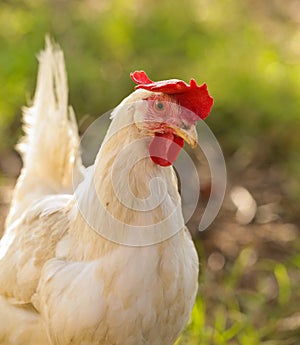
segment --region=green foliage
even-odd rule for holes
[[[299,304],[299,297],[298,288],[300,281],[299,271],[293,266],[292,262],[298,265],[299,257],[295,256],[292,260],[288,259],[284,263],[260,258],[256,263],[253,256],[255,252],[253,248],[244,248],[234,263],[229,263],[219,272],[211,272],[207,266],[204,272],[203,282],[200,286],[199,294],[188,326],[176,345],[285,345],[298,344],[299,336],[299,316],[298,312]]]
[[[138,69],[145,69],[153,79],[176,77],[184,79],[195,77],[199,82],[206,81],[215,100],[215,107],[209,123],[219,136],[224,148],[230,152],[235,151],[238,145],[248,145],[253,137],[260,141],[266,152],[272,156],[270,160],[285,160],[295,154],[299,145],[300,103],[298,92],[300,85],[300,68],[296,43],[300,33],[292,14],[293,1],[288,1],[283,5],[271,2],[267,4],[249,1],[227,0],[204,1],[188,0],[177,2],[141,0],[116,0],[108,2],[91,0],[77,1],[8,0],[0,3],[0,80],[3,86],[0,101],[0,118],[1,146],[12,145],[11,134],[15,127],[11,128],[15,118],[20,115],[20,107],[32,96],[37,64],[33,56],[42,48],[45,34],[49,33],[56,38],[65,51],[70,80],[71,100],[79,117],[87,113],[96,116],[118,104],[121,99],[132,90],[133,86],[128,77],[129,72]]]

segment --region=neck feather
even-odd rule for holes
[[[97,156],[94,166],[90,170],[86,179],[77,190],[78,204],[82,214],[90,227],[103,236],[113,241],[133,245],[142,245],[156,243],[173,235],[183,227],[184,223],[181,208],[181,202],[177,186],[177,179],[172,167],[161,167],[152,162],[149,156],[148,150],[150,139],[142,136],[130,117],[132,114],[128,113],[115,116]]]

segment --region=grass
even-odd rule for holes
[[[296,308],[299,308],[300,254],[290,254],[283,262],[266,258],[256,258],[254,248],[248,247],[242,250],[234,262],[228,262],[223,269],[217,272],[211,271],[207,264],[204,264],[200,285],[199,293],[192,313],[191,320],[176,345],[285,345],[300,344],[300,315]]]

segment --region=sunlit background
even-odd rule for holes
[[[114,107],[134,89],[128,73],[141,68],[154,80],[177,78],[188,81],[193,76],[199,83],[206,82],[215,100],[214,108],[207,121],[220,143],[225,155],[229,177],[227,196],[220,215],[209,231],[193,235],[202,258],[199,295],[190,323],[178,344],[287,345],[300,344],[300,257],[299,253],[300,189],[300,0],[244,0],[186,0],[182,1],[118,0],[108,1],[80,0],[2,0],[0,4],[0,217],[1,229],[10,199],[13,184],[21,166],[20,160],[13,148],[21,134],[20,123],[22,106],[30,104],[35,87],[37,67],[37,55],[44,45],[45,34],[50,34],[64,49],[70,86],[70,102],[74,108],[82,131],[100,114]],[[209,193],[209,184],[202,194]]]

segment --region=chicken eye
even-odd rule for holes
[[[163,111],[164,109],[165,108],[163,103],[159,101],[156,101],[154,105],[155,105],[155,109],[159,111]]]

